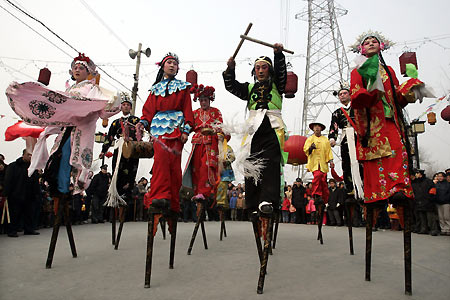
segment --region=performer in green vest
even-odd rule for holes
[[[227,63],[228,67],[223,73],[225,86],[228,91],[243,100],[247,101],[247,107],[249,114],[246,124],[247,131],[243,141],[243,150],[247,152],[246,162],[251,164],[246,165],[244,172],[245,178],[245,199],[247,211],[251,213],[257,211],[264,214],[271,214],[274,209],[280,209],[283,166],[287,160],[287,154],[283,151],[286,134],[286,129],[281,114],[283,94],[285,88],[287,76],[285,58],[282,52],[283,44],[275,44],[274,53],[274,63],[268,56],[262,56],[256,59],[252,73],[254,77],[254,83],[239,83],[235,78],[235,61],[231,57]],[[260,165],[260,168],[252,169],[252,167]]]

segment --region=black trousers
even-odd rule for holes
[[[281,156],[280,147],[275,131],[271,126],[269,118],[265,116],[260,126],[253,137],[251,147],[251,154],[257,158],[261,158],[265,160],[264,167],[259,181],[255,184],[253,178],[245,178],[245,198],[247,210],[252,211],[256,210],[260,202],[266,201],[272,204],[274,208],[280,207],[281,200],[280,193],[281,178],[280,169]]]

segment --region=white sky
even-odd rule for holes
[[[299,90],[294,98],[285,100],[283,110],[284,119],[291,134],[300,132],[307,40],[307,23],[293,17],[307,7],[307,1],[248,0],[244,1],[183,0],[163,1],[138,0],[134,1],[40,0],[10,0],[44,23],[70,44],[87,55],[114,77],[131,89],[133,85],[132,75],[135,70],[135,61],[128,57],[128,48],[137,49],[139,42],[152,50],[151,58],[142,56],[142,66],[140,71],[139,94],[136,115],[140,116],[141,109],[157,71],[155,64],[168,50],[177,53],[181,61],[178,78],[185,79],[185,73],[192,67],[198,72],[199,82],[216,87],[216,100],[212,104],[221,110],[225,119],[244,121],[245,103],[226,91],[223,84],[221,73],[226,68],[226,61],[233,53],[249,22],[254,23],[249,36],[272,43],[283,42],[287,48],[296,52],[290,60],[299,79]],[[342,0],[338,4],[348,10],[348,14],[338,19],[345,46],[352,44],[360,33],[369,29],[377,30],[398,44],[384,53],[385,61],[395,69],[399,80],[403,82],[399,70],[398,57],[405,48],[404,41],[419,40],[445,35],[443,39],[407,45],[418,53],[419,78],[435,89],[436,96],[442,96],[450,91],[450,5],[448,1],[434,0],[426,1],[408,0],[366,2]],[[64,90],[64,83],[69,77],[68,71],[72,58],[78,54],[51,34],[42,26],[16,10],[5,1],[0,1],[1,30],[0,34],[0,89],[4,91],[11,81],[23,82],[37,79],[40,68],[47,66],[53,72],[49,87],[56,90]],[[433,162],[434,170],[450,168],[450,153],[449,124],[440,118],[440,112],[448,103],[442,103],[436,111],[438,122],[433,126],[426,124],[426,133],[419,135],[419,145],[422,157]],[[3,94],[0,100],[0,114],[7,116],[0,119],[0,153],[4,154],[8,163],[20,156],[21,150],[25,145],[24,141],[4,142],[4,133],[6,128],[17,121]],[[238,55],[237,78],[240,82],[251,81],[251,62],[260,55],[274,56],[272,49],[246,41]],[[408,109],[411,120],[421,114],[435,99],[427,99],[421,104],[410,105]],[[3,7],[69,54],[68,56],[6,12]],[[101,85],[109,89],[125,89],[102,73]],[[138,177],[148,175],[152,161],[148,159],[140,165]],[[296,178],[296,172],[290,165],[285,168],[288,184]],[[183,162],[187,158],[190,147],[188,143],[183,154]],[[87,7],[86,3],[92,10],[110,29],[106,28]],[[320,121],[329,126],[331,114]],[[240,139],[234,138],[230,143],[236,149]],[[348,53],[349,62],[356,56],[352,53]],[[97,144],[94,153],[99,153],[100,149]],[[194,109],[199,107],[198,103],[193,103]],[[99,120],[98,129],[102,130]]]

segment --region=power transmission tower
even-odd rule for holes
[[[327,114],[326,121],[331,118],[327,115],[332,112],[338,102],[331,92],[339,86],[339,81],[348,81],[349,75],[348,62],[343,42],[337,21],[337,17],[347,14],[347,10],[339,6],[336,6],[333,0],[308,0],[308,5],[307,10],[296,15],[296,19],[304,20],[308,22],[308,38],[303,109],[303,113],[301,130],[303,135],[307,135],[309,123],[319,120],[321,113]]]

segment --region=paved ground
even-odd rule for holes
[[[404,296],[403,237],[402,232],[380,231],[374,233],[373,247],[372,282],[364,282],[364,265],[365,229],[354,228],[355,256],[349,255],[347,232],[346,228],[324,227],[324,245],[320,245],[315,239],[317,231],[316,226],[308,225],[280,224],[277,246],[269,260],[265,286],[263,295],[257,295],[256,291],[259,269],[256,249],[250,222],[227,222],[228,237],[219,242],[219,222],[206,222],[209,249],[205,251],[199,234],[191,256],[185,255],[193,228],[193,223],[179,223],[174,270],[168,270],[169,247],[170,239],[163,240],[160,231],[155,240],[151,289],[144,289],[144,280],[146,240],[146,222],[125,224],[119,251],[112,250],[110,224],[73,226],[78,254],[78,258],[72,258],[65,229],[61,228],[52,269],[44,269],[51,233],[51,229],[42,229],[40,236],[21,236],[17,239],[0,235],[0,299],[128,299],[292,299],[384,299],[450,299],[450,236],[435,237],[413,234],[413,296]]]

